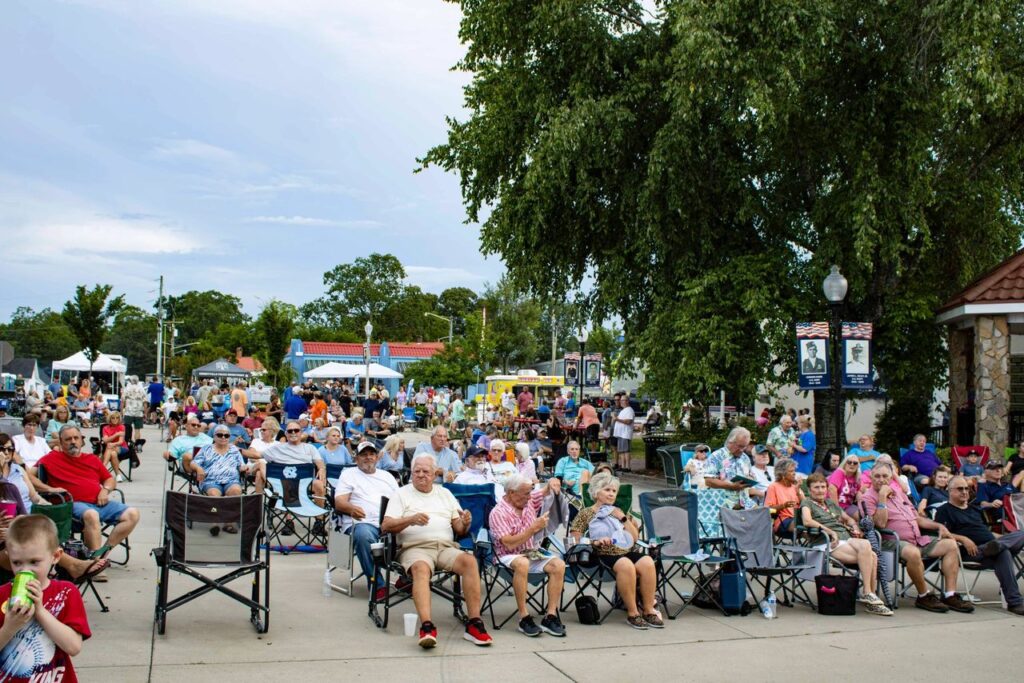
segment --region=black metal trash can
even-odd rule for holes
[[[642,437],[645,445],[645,469],[649,471],[662,469],[662,464],[661,459],[658,453],[659,448],[668,444],[674,435],[664,432],[647,434]]]

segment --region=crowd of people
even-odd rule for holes
[[[454,539],[468,532],[474,520],[442,483],[493,484],[496,499],[488,520],[495,561],[508,571],[521,634],[566,636],[559,609],[567,568],[564,558],[541,541],[560,527],[573,543],[587,538],[599,565],[612,575],[629,625],[640,630],[665,627],[657,597],[657,565],[642,545],[637,521],[616,505],[621,473],[629,473],[637,411],[628,395],[577,403],[559,392],[550,406],[537,401],[528,389],[485,408],[479,421],[457,391],[401,388],[394,397],[377,385],[361,400],[344,382],[293,384],[263,405],[254,400],[244,381],[229,386],[203,381],[182,389],[158,382],[128,382],[121,398],[121,410],[89,411],[103,423],[93,454],[84,451],[83,418],[74,408],[74,401],[101,393],[86,381],[77,385],[75,400],[41,404],[23,419],[23,433],[12,439],[0,434],[0,475],[22,492],[24,509],[46,504],[46,493],[68,492],[90,556],[86,559],[58,558],[70,576],[102,577],[111,551],[138,525],[139,511],[111,497],[121,480],[120,461],[127,453],[125,426],[159,422],[168,437],[163,457],[191,477],[204,496],[232,496],[265,489],[267,463],[313,465],[312,499],[339,514],[375,600],[387,600],[389,591],[371,549],[384,532],[397,535],[400,562],[420,621],[419,645],[436,646],[439,631],[432,619],[430,581],[436,569],[459,575],[468,618],[463,637],[481,647],[493,642],[482,620],[481,569],[474,555],[461,550]],[[859,599],[869,614],[892,616],[891,608],[874,593],[880,570],[877,551],[867,540],[859,522],[865,518],[895,534],[882,544],[898,555],[917,590],[916,607],[935,612],[973,612],[974,606],[955,591],[963,558],[995,570],[1009,612],[1024,614],[1014,560],[1024,546],[1024,533],[998,534],[992,530],[1005,496],[1024,487],[1024,442],[1009,462],[968,453],[958,471],[943,463],[921,434],[901,459],[879,452],[868,434],[845,453],[830,451],[819,461],[811,416],[783,414],[762,444],[754,444],[749,430],[736,426],[719,448],[700,444],[685,467],[689,487],[720,490],[726,505],[740,508],[769,507],[779,539],[814,529],[828,540],[833,558],[858,569],[864,584]],[[403,408],[422,406],[429,438],[406,452]],[[535,620],[526,598],[529,577],[542,574],[548,580],[543,613]],[[934,561],[946,589],[932,593],[925,570]],[[585,456],[595,449],[611,451],[607,463],[594,463]],[[0,551],[0,568],[14,568],[15,558]],[[343,467],[336,480],[327,481],[326,465]]]

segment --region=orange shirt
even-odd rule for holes
[[[326,402],[322,400],[314,400],[312,405],[309,410],[310,420],[311,424],[315,424],[315,420],[319,418],[326,418],[327,406]]]
[[[785,519],[793,518],[794,510],[798,508],[801,500],[801,493],[798,485],[786,486],[776,481],[769,485],[766,494],[764,503],[766,507],[778,509],[774,525],[776,531]],[[780,509],[783,504],[791,501],[796,504],[795,506],[784,510]]]

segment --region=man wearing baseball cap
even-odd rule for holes
[[[382,497],[392,497],[398,489],[398,484],[392,475],[376,467],[379,455],[376,445],[371,441],[362,441],[356,448],[356,467],[344,468],[336,483],[335,509],[342,514],[343,530],[352,536],[354,549],[367,580],[369,590],[376,591],[378,600],[385,600],[387,593],[380,570],[370,571],[374,566],[370,545],[379,541],[379,532],[381,511],[380,504]]]
[[[231,443],[235,445],[239,448],[246,448],[250,445],[251,437],[249,433],[239,422],[239,416],[235,409],[232,408],[225,412],[224,423],[228,428],[231,433]],[[211,432],[217,427],[215,423]]]

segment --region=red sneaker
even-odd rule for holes
[[[386,602],[388,593],[386,588],[382,587],[376,590],[375,597],[375,602]]]
[[[493,640],[486,630],[482,619],[476,618],[470,620],[467,624],[464,635],[465,639],[479,646],[488,646],[492,644]]]
[[[419,639],[418,643],[421,648],[428,649],[435,647],[437,642],[437,632],[436,628],[431,622],[427,621],[422,624],[419,630]]]

